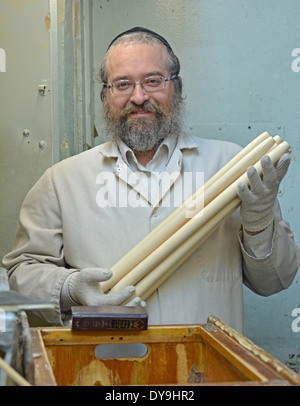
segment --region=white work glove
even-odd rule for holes
[[[128,307],[135,307],[140,306],[145,308],[147,307],[147,303],[144,301],[139,297],[135,297],[129,301],[125,306]]]
[[[274,216],[273,208],[277,197],[280,183],[287,172],[290,162],[290,156],[287,152],[280,159],[275,169],[271,159],[267,156],[262,157],[260,162],[262,167],[263,175],[262,180],[256,170],[252,165],[247,171],[250,187],[248,187],[245,183],[241,182],[238,185],[238,195],[241,200],[240,215],[241,213],[242,224],[245,230],[251,232],[256,232],[264,230],[273,222]]]
[[[126,287],[119,291],[120,292],[104,294],[101,288],[101,283],[111,278],[112,276],[112,270],[101,268],[86,268],[79,271],[75,272],[70,275],[68,283],[68,291],[70,296],[73,301],[81,305],[91,306],[110,305],[119,305],[132,296],[135,291],[135,286],[130,286]],[[138,298],[134,298],[137,300],[132,299],[132,305],[136,305],[138,302]]]

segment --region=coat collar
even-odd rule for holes
[[[179,135],[175,149],[178,148],[179,150],[190,149],[198,148],[198,146],[194,139],[192,135],[185,133],[183,133]],[[117,143],[111,141],[100,145],[100,153],[104,156],[108,158],[119,158],[120,154],[120,152]]]
[[[133,171],[127,163],[127,159],[123,158],[125,151],[129,151],[127,146],[121,153],[117,143],[111,141],[100,146],[100,153],[105,157],[114,161],[113,166],[113,171],[115,175],[133,189],[149,204],[154,207],[158,206],[163,198],[169,191],[172,186],[181,175],[182,167],[183,164],[182,155],[183,150],[198,148],[198,146],[194,138],[187,134],[181,134],[177,140],[177,144],[172,146],[172,150],[168,160],[166,170],[161,176],[166,177],[167,182],[161,181],[162,186],[159,194],[149,194],[149,190],[145,186],[140,180],[138,172]],[[171,182],[168,174],[172,174]]]

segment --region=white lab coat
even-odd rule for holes
[[[125,163],[116,144],[109,142],[57,163],[47,171],[29,192],[22,206],[14,248],[3,260],[3,264],[8,270],[10,287],[29,296],[53,303],[57,306],[57,310],[38,313],[47,324],[62,325],[64,316],[60,310],[60,295],[62,286],[67,276],[75,270],[91,267],[111,267],[174,210],[173,203],[178,204],[175,196],[182,195],[190,188],[192,192],[197,187],[195,177],[183,193],[181,179],[185,173],[204,173],[205,182],[239,151],[241,147],[228,142],[207,140],[187,135],[181,135],[162,175],[174,179],[174,185],[164,182],[164,189],[151,200],[147,195],[147,187]],[[147,301],[150,324],[194,324],[205,323],[209,315],[214,315],[222,319],[238,331],[244,332],[243,283],[259,294],[270,295],[288,287],[292,282],[299,266],[300,252],[293,240],[293,235],[287,223],[283,221],[277,204],[276,216],[267,245],[272,249],[261,258],[254,258],[263,246],[270,230],[250,239],[247,253],[244,248],[238,210],[188,259],[174,273]],[[124,195],[128,196],[127,204]]]

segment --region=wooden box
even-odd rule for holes
[[[232,329],[220,320],[212,316],[208,319],[208,323],[194,326],[149,326],[148,330],[121,332],[97,331],[73,331],[67,328],[39,328],[31,329],[33,350],[35,357],[35,385],[83,386],[92,385],[211,385],[300,385],[300,376],[249,340]],[[119,352],[119,346],[125,350],[125,355]],[[113,355],[108,352],[113,348]]]

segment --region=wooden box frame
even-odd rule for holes
[[[150,326],[144,331],[122,331],[118,332],[104,331],[73,331],[69,328],[55,327],[44,327],[31,329],[33,352],[35,361],[35,385],[81,386],[94,385],[98,386],[121,385],[300,385],[300,376],[286,366],[271,355],[231,328],[218,318],[211,316],[206,324],[192,326],[188,325],[172,326]],[[114,343],[144,343],[148,349],[147,354],[141,358],[126,358],[98,359],[94,354],[94,348],[100,344],[111,344]]]

